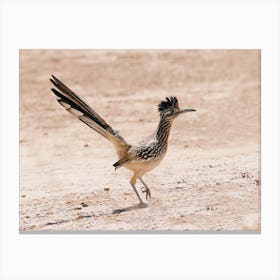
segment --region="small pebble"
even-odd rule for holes
[[[22,195],[21,197],[26,197],[26,195]]]
[[[81,207],[78,207],[74,208],[74,210],[79,210],[83,208]]]
[[[113,211],[112,214],[118,214],[126,211],[126,209],[117,209]]]
[[[88,144],[84,144],[84,147],[88,147],[89,145]]]
[[[89,206],[85,203],[83,202],[81,203],[82,207],[87,207]]]
[[[105,187],[104,190],[105,191],[109,191],[111,189],[109,187]]]
[[[212,166],[210,163],[209,168],[213,168],[213,164]]]

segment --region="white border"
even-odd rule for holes
[[[135,2],[97,1],[1,1],[1,248],[1,279],[173,279],[279,279],[279,169],[279,20],[279,1],[150,1]],[[214,48],[251,48],[262,49],[262,234],[256,235],[19,235],[18,230],[18,48]]]

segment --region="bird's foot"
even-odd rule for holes
[[[142,193],[146,193],[146,199],[148,200],[149,199],[150,201],[151,197],[151,193],[149,188],[144,188],[146,189],[142,189]]]

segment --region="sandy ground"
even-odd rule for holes
[[[20,231],[81,230],[137,230],[224,231],[239,230],[260,231],[260,52],[255,50],[149,51],[42,50],[20,50]],[[112,164],[118,160],[111,143],[74,118],[59,105],[50,91],[49,74],[55,74],[84,99],[115,129],[130,143],[134,144],[151,134],[158,124],[157,104],[166,96],[177,95],[181,107],[196,108],[197,112],[183,115],[176,119],[172,128],[167,155],[158,168],[145,175],[144,179],[151,189],[152,198],[145,208],[139,208],[137,199],[129,183],[131,172],[123,168],[115,171]]]

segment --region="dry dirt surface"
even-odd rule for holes
[[[19,232],[31,232],[77,230],[132,232],[146,232],[241,231],[260,232],[260,51],[255,50],[63,50],[20,50],[20,144],[20,221]],[[143,177],[151,190],[152,197],[145,207],[138,207],[138,200],[129,183],[131,172],[122,167],[115,171],[112,165],[118,158],[110,142],[73,117],[60,106],[51,92],[50,74],[56,75],[91,106],[132,145],[152,134],[156,128],[159,118],[157,110],[157,104],[167,96],[177,96],[181,107],[196,108],[196,112],[185,114],[176,119],[172,128],[167,155],[158,167]],[[138,182],[137,189],[142,188]]]

